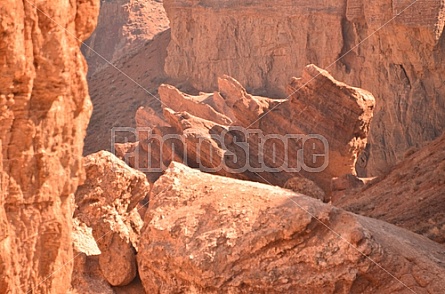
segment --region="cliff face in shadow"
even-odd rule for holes
[[[130,0],[110,0],[101,2],[100,12],[97,27],[95,31],[82,47],[82,51],[85,55],[88,61],[89,69],[89,77],[104,67],[108,65],[108,62],[113,62],[126,55],[132,50],[150,40],[157,34],[168,28],[168,21],[161,1],[151,0],[146,1]]]
[[[72,216],[72,196],[83,177],[81,158],[86,127],[91,113],[91,106],[85,77],[87,69],[85,61],[80,51],[80,43],[89,36],[96,24],[99,2],[95,0],[80,0],[67,2],[53,1],[25,1],[5,0],[0,3],[1,18],[0,33],[2,37],[0,43],[0,200],[0,293],[66,293],[70,285],[72,268],[71,220]]]
[[[388,0],[371,1],[355,0],[317,1],[294,1],[286,0],[264,1],[217,1],[165,0],[164,4],[171,24],[172,40],[169,46],[165,69],[168,75],[190,82],[195,88],[205,91],[215,89],[218,76],[227,74],[235,78],[255,94],[265,94],[286,97],[284,86],[288,84],[288,77],[298,75],[306,64],[314,64],[331,72],[334,77],[354,86],[369,90],[376,98],[376,112],[371,128],[370,144],[366,152],[362,153],[358,170],[361,175],[378,175],[384,173],[403,157],[403,153],[411,147],[435,138],[443,131],[445,116],[445,89],[442,78],[445,72],[443,64],[445,40],[443,33],[445,11],[442,2],[438,0],[412,2]]]

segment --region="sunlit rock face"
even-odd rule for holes
[[[85,77],[87,68],[80,50],[80,43],[89,36],[95,26],[100,2],[94,0],[60,1],[25,1],[5,0],[0,3],[1,22],[0,29],[0,123],[0,293],[66,293],[70,286],[72,267],[72,244],[71,240],[72,196],[83,177],[81,157],[85,132],[91,112],[91,105]]]
[[[367,149],[361,155],[358,168],[360,174],[370,176],[384,174],[396,163],[402,159],[406,149],[438,137],[445,128],[445,89],[443,85],[445,46],[443,34],[445,8],[440,0],[416,1],[377,0],[293,1],[289,0],[261,1],[221,1],[163,0],[171,25],[172,40],[169,46],[165,69],[169,75],[189,82],[198,89],[205,91],[213,90],[217,84],[217,78],[225,74],[232,76],[254,94],[284,97],[288,95],[285,90],[289,77],[298,75],[307,64],[314,64],[331,72],[335,78],[354,86],[369,90],[376,97],[376,114],[371,127],[372,131]]]

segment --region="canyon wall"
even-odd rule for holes
[[[80,51],[81,41],[87,38],[95,27],[99,4],[97,0],[43,1],[27,1],[5,0],[0,3],[0,32],[2,36],[0,43],[0,231],[0,293],[66,293],[70,286],[72,267],[71,223],[73,194],[83,177],[81,158],[86,127],[91,113],[91,106],[85,76],[88,68]]]
[[[90,76],[107,64],[115,61],[139,45],[143,45],[147,41],[152,39],[155,35],[167,29],[169,23],[162,5],[162,1],[150,0],[146,1],[130,0],[110,0],[106,1],[101,1],[100,11],[97,28],[83,46],[82,50],[88,61]]]
[[[387,172],[389,168],[399,161],[407,149],[439,136],[443,130],[445,118],[445,89],[442,78],[445,71],[443,64],[445,41],[443,33],[445,8],[442,0],[409,1],[391,0],[367,1],[360,0],[312,1],[296,1],[286,0],[264,1],[163,0],[171,25],[171,37],[165,69],[170,76],[189,82],[198,89],[208,92],[217,86],[217,77],[227,74],[235,78],[255,94],[265,94],[286,97],[285,90],[289,77],[298,76],[304,66],[311,63],[328,70],[334,77],[354,86],[366,89],[376,97],[376,109],[367,150],[362,153],[357,170],[362,175],[379,175]]]

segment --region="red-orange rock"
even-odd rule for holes
[[[269,108],[261,115],[249,124],[249,128],[262,130],[265,135],[281,135],[285,136],[304,135],[300,140],[288,139],[285,144],[276,144],[274,151],[266,149],[264,159],[269,166],[274,166],[273,160],[276,153],[282,161],[276,165],[282,164],[291,168],[302,166],[300,173],[320,185],[325,191],[329,191],[331,178],[350,173],[355,174],[355,164],[359,153],[365,149],[375,102],[374,97],[367,91],[349,86],[336,80],[327,72],[313,65],[308,65],[299,79],[294,78],[289,86],[289,99]],[[301,149],[301,154],[296,152],[291,156],[283,157],[292,151]],[[242,116],[244,112],[236,112],[237,116]]]
[[[212,91],[217,85],[217,78],[225,74],[232,76],[254,94],[287,97],[286,87],[289,77],[298,75],[307,64],[314,64],[331,72],[333,76],[353,86],[369,90],[376,98],[376,115],[372,125],[369,149],[362,156],[363,167],[361,176],[375,176],[384,174],[396,163],[403,159],[404,152],[413,146],[417,146],[440,135],[445,128],[445,88],[443,84],[445,52],[444,41],[445,8],[441,0],[418,1],[366,0],[306,1],[277,0],[249,1],[228,0],[224,1],[164,0],[164,5],[170,22],[172,38],[168,50],[165,68],[167,74],[180,80],[190,82],[194,87],[203,91]]]
[[[99,265],[99,256],[101,252],[97,246],[97,244],[92,234],[92,229],[87,226],[76,218],[73,221],[73,230],[72,234],[73,240],[73,253],[74,265],[71,283],[71,288],[68,294],[80,294],[84,293],[101,294],[112,294],[113,292],[110,285],[104,278]]]
[[[145,294],[141,282],[139,278],[134,279],[129,285],[112,287],[106,280],[100,266],[100,256],[101,252],[97,246],[96,242],[92,234],[92,229],[88,227],[83,223],[74,218],[73,227],[74,267],[72,279],[72,287],[68,293],[69,294],[82,294],[86,293],[99,294]]]
[[[85,141],[84,156],[102,150],[111,151],[113,143],[135,142],[135,135],[120,131],[116,129],[115,136],[111,136],[113,128],[126,127],[136,128],[135,113],[142,106],[155,108],[161,112],[157,95],[157,90],[160,84],[165,82],[164,60],[167,53],[166,48],[170,39],[170,30],[157,34],[151,41],[132,49],[130,54],[125,55],[114,63],[115,67],[109,66],[89,77],[89,89],[94,108]]]
[[[61,1],[25,1],[5,0],[0,2],[1,23],[0,28],[0,145],[0,293],[66,293],[70,286],[73,263],[71,238],[72,196],[83,177],[81,158],[85,132],[91,112],[91,105],[85,78],[87,67],[79,48],[81,41],[88,37],[95,26],[100,2],[95,0]]]
[[[133,167],[144,170],[150,177],[158,173],[146,165],[148,156],[154,159],[153,164],[162,163],[166,168],[172,159],[208,172],[226,176],[257,181],[282,186],[291,178],[301,175],[313,181],[325,191],[329,192],[332,177],[355,173],[355,164],[359,153],[365,149],[374,107],[374,98],[369,92],[349,86],[336,80],[325,71],[313,65],[308,65],[303,73],[302,78],[293,80],[289,87],[290,99],[280,100],[250,95],[239,82],[225,75],[219,79],[219,92],[194,96],[184,94],[172,86],[162,85],[159,90],[164,109],[163,118],[147,119],[138,118],[140,127],[154,128],[151,133],[143,136],[138,146],[145,150],[131,149],[131,153],[120,152],[120,157],[129,157],[128,163]],[[174,135],[178,142],[173,150],[165,141]],[[142,113],[136,117],[154,116],[154,111]],[[153,127],[156,121],[160,122],[158,127]],[[163,150],[166,144],[170,153]],[[301,89],[298,93],[294,93],[295,88]],[[173,110],[166,105],[175,105]],[[155,137],[157,145],[152,144]],[[165,127],[165,122],[172,127]]]
[[[365,293],[371,292],[386,293],[439,293],[445,285],[445,250],[442,246],[423,237],[380,221],[355,215],[308,197],[276,187],[206,174],[173,162],[166,172],[155,184],[150,195],[150,205],[144,220],[145,224],[141,238],[138,263],[140,277],[147,293],[215,293],[219,292],[240,293]]]
[[[284,184],[284,188],[291,190],[295,192],[309,196],[313,198],[318,199],[324,202],[328,202],[326,198],[326,193],[316,184],[310,180],[306,178],[302,177],[295,177],[290,179]]]
[[[173,86],[162,84],[158,90],[163,108],[169,108],[175,111],[185,111],[193,115],[198,116],[204,119],[213,121],[216,123],[225,125],[229,125],[233,122],[230,118],[219,112],[206,102],[206,100],[210,95],[193,96],[185,94],[181,92]]]
[[[351,191],[339,199],[333,202],[333,204],[354,212],[360,214],[380,219],[423,235],[439,243],[445,243],[445,134],[441,137],[409,156],[399,164],[387,175],[371,182],[360,189]]]
[[[153,0],[144,1],[130,0],[115,0],[111,1],[102,1],[101,4],[97,28],[91,36],[85,43],[82,49],[88,61],[89,67],[89,75],[91,75],[107,66],[122,57],[126,55],[137,47],[152,39],[155,35],[167,29],[169,23],[164,8],[160,2]]]
[[[109,152],[101,151],[101,152],[87,156],[84,163],[87,176],[85,183],[79,187],[76,193],[76,202],[77,208],[75,212],[76,217],[92,228],[94,237],[101,252],[99,256],[99,263],[103,276],[113,286],[124,286],[133,281],[137,273],[135,256],[137,251],[140,230],[143,224],[137,208],[139,203],[147,198],[150,187],[143,173],[133,170]]]

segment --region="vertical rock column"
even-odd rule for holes
[[[72,266],[71,223],[72,211],[72,196],[83,176],[81,157],[85,132],[91,113],[91,106],[85,78],[87,67],[79,48],[81,43],[95,28],[99,4],[97,0],[32,1],[3,0],[0,5],[0,134],[0,293],[65,293],[70,285]]]

